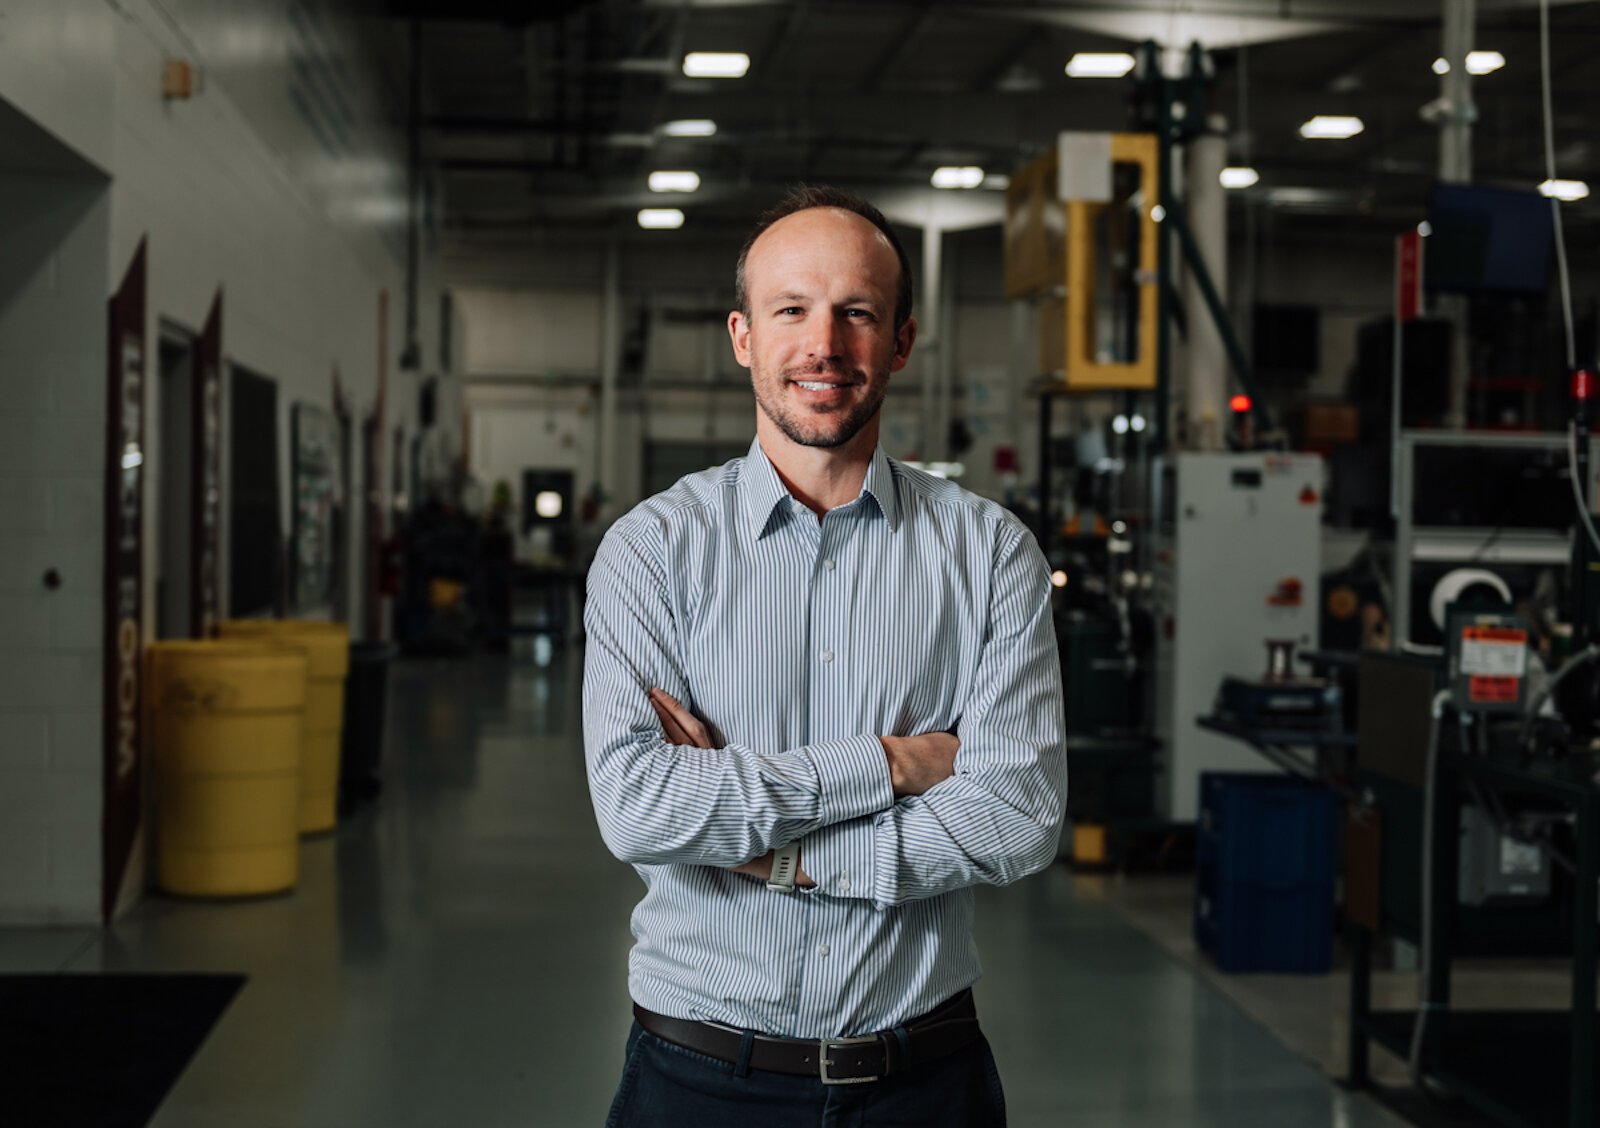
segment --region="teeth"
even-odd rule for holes
[[[826,382],[804,381],[796,381],[799,386],[808,390],[819,391],[827,390],[835,386]]]

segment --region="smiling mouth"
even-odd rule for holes
[[[793,383],[797,386],[809,391],[820,391],[839,390],[853,386],[852,384],[828,382],[824,381],[794,380]]]

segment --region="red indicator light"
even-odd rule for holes
[[[1234,413],[1241,414],[1250,412],[1252,408],[1252,402],[1249,396],[1244,394],[1236,394],[1230,398],[1230,408]]]
[[[1598,376],[1594,369],[1580,368],[1573,371],[1571,382],[1571,393],[1574,400],[1582,402],[1595,397]]]

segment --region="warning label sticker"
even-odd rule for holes
[[[1473,679],[1520,679],[1526,672],[1528,632],[1524,629],[1486,626],[1468,626],[1463,631],[1460,666],[1461,674]]]
[[[1519,698],[1520,679],[1513,677],[1475,677],[1468,678],[1468,696],[1471,703],[1477,705],[1504,704],[1515,704]]]

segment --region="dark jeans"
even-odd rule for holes
[[[950,1055],[870,1083],[826,1087],[819,1079],[753,1070],[740,1078],[734,1065],[670,1043],[647,1032],[635,1022],[628,1041],[624,1072],[607,1123],[607,1128],[955,1128],[1004,1128],[1006,1117],[1001,1083],[987,1040],[981,1039]]]

